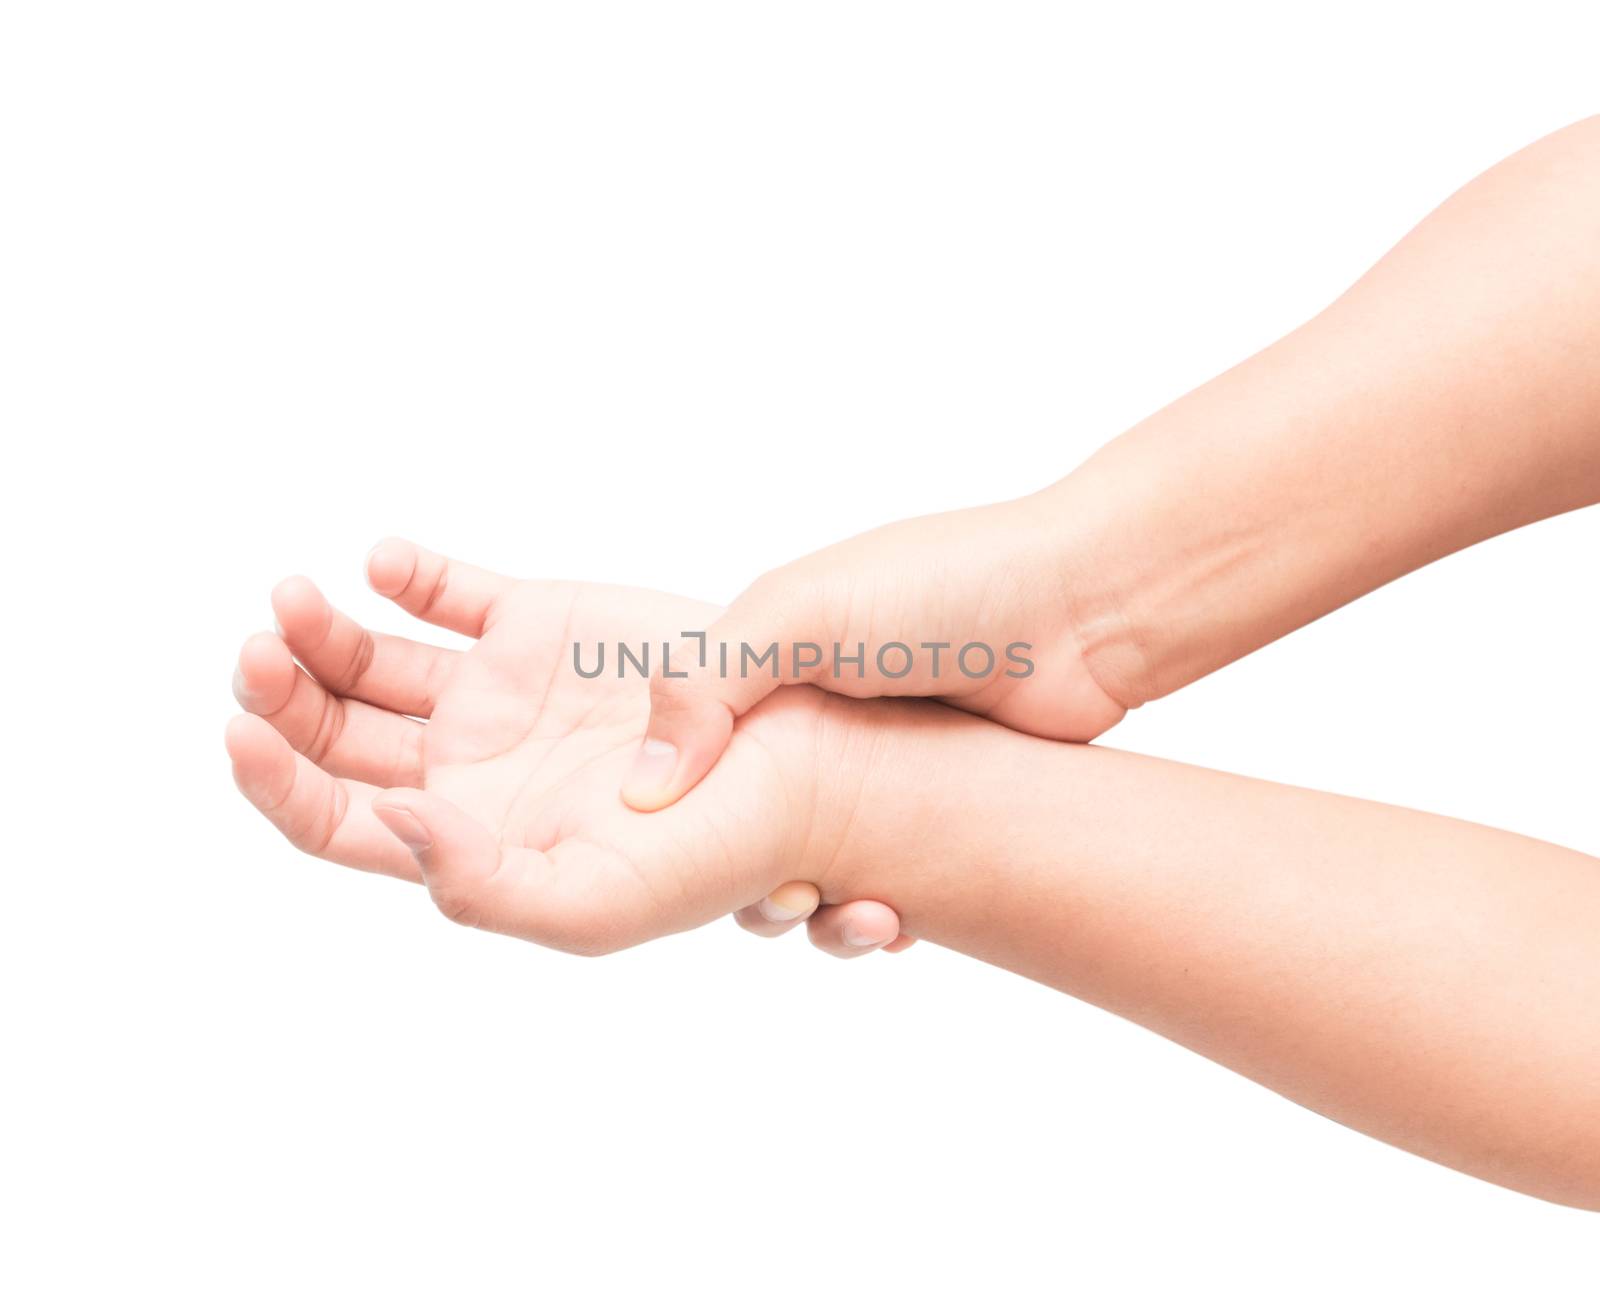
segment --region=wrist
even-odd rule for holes
[[[1129,709],[1159,698],[1234,660],[1320,612],[1304,558],[1316,555],[1304,542],[1308,517],[1270,489],[1283,481],[1245,455],[1230,462],[1205,440],[1191,439],[1179,417],[1166,410],[1109,444],[1067,478],[1037,494],[1058,527],[1057,578],[1083,666],[1108,696]]]
[[[818,885],[825,903],[837,904],[864,898],[885,901],[897,910],[907,931],[923,937],[949,914],[956,889],[969,896],[984,878],[993,834],[981,816],[991,811],[998,798],[985,796],[984,787],[1000,780],[985,765],[996,741],[1043,745],[983,719],[928,700],[886,698],[865,702],[824,695],[816,733],[816,803],[804,878]]]
[[[1102,475],[1092,463],[1025,499],[1027,513],[1041,524],[1040,535],[1047,545],[1042,555],[1058,613],[1064,616],[1061,638],[1096,686],[1125,712],[1165,693],[1161,676],[1167,632],[1153,623],[1145,598],[1165,552],[1163,515],[1154,505],[1135,506],[1135,497],[1150,500],[1149,490]]]

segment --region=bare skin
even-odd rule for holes
[[[1600,861],[1558,847],[1459,822],[1091,747],[1037,740],[930,701],[859,701],[791,687],[740,719],[722,767],[669,812],[645,816],[623,805],[617,790],[651,706],[641,678],[581,679],[571,665],[571,641],[659,638],[710,616],[706,607],[656,593],[558,583],[516,582],[392,541],[368,560],[373,587],[423,618],[478,639],[464,655],[366,631],[333,610],[309,582],[293,578],[273,595],[282,635],[247,641],[234,684],[245,713],[230,724],[226,740],[240,788],[296,845],[326,859],[422,882],[450,919],[584,955],[704,924],[798,879],[836,908],[868,897],[898,905],[908,930],[1060,988],[1147,1026],[1360,1130],[1481,1177],[1566,1204],[1600,1208]]]
[[[815,771],[810,765],[823,695],[812,690],[777,700],[741,734],[737,766],[663,823],[625,808],[616,796],[647,707],[643,682],[579,677],[573,667],[571,642],[638,640],[708,616],[707,606],[655,593],[563,583],[515,582],[400,543],[385,543],[367,561],[373,587],[425,619],[478,640],[463,654],[367,631],[333,609],[307,579],[289,579],[272,599],[282,636],[261,633],[244,644],[235,678],[236,697],[249,713],[231,722],[226,740],[241,790],[297,845],[327,860],[422,881],[445,913],[458,921],[583,954],[608,951],[688,928],[755,902],[782,881],[772,870],[813,868],[805,847]],[[425,830],[425,857],[419,862],[406,842]]]
[[[1600,500],[1600,117],[1586,119],[1527,147],[1454,194],[1333,305],[1282,340],[1119,436],[1063,481],[1023,500],[888,525],[763,576],[712,626],[709,641],[879,645],[882,641],[1032,642],[1038,672],[1026,680],[966,678],[948,661],[943,675],[890,679],[825,665],[778,679],[690,667],[684,680],[655,680],[647,742],[622,792],[629,805],[650,811],[670,805],[713,769],[736,721],[783,682],[805,681],[851,697],[935,695],[1025,733],[1068,741],[1090,741],[1138,705],[1161,697],[1420,566],[1496,534]],[[888,934],[894,911],[880,904],[846,907]]]

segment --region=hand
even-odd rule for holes
[[[651,811],[671,805],[705,777],[730,741],[736,720],[785,684],[808,683],[851,697],[930,696],[1038,737],[1087,742],[1119,721],[1129,707],[1106,691],[1090,670],[1074,611],[1068,536],[1059,503],[1044,496],[895,523],[822,550],[759,578],[706,632],[703,664],[697,642],[678,642],[680,677],[654,672],[646,745],[624,784],[623,797],[635,809]],[[742,657],[745,644],[757,657],[777,642],[777,665],[753,666]],[[810,648],[796,661],[796,643]],[[864,650],[860,666],[849,662]]]
[[[454,920],[578,953],[600,953],[691,927],[743,906],[740,922],[772,932],[757,903],[789,876],[824,885],[849,813],[848,755],[865,744],[816,691],[795,689],[745,719],[718,779],[668,815],[644,816],[621,804],[617,791],[649,708],[641,679],[577,677],[572,643],[654,642],[711,618],[706,606],[649,592],[563,583],[517,582],[397,542],[385,542],[367,561],[370,584],[416,616],[478,639],[464,654],[366,631],[337,611],[303,578],[281,583],[272,597],[282,636],[260,635],[245,644],[234,683],[245,714],[228,725],[227,742],[239,787],[298,847],[332,861],[424,882],[440,909]],[[844,907],[830,907],[814,918],[813,936],[849,955],[872,947],[844,947]],[[793,906],[792,889],[779,888],[767,912]],[[898,929],[880,923],[875,946],[891,941]],[[831,766],[819,770],[818,752],[827,749]]]

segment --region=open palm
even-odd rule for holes
[[[373,587],[419,617],[478,640],[464,653],[370,632],[335,610],[305,578],[283,582],[273,595],[281,635],[254,636],[241,653],[235,692],[247,712],[229,725],[228,746],[240,788],[298,847],[335,862],[425,882],[442,911],[459,921],[582,953],[605,951],[697,925],[759,899],[788,876],[812,876],[817,794],[814,746],[823,697],[812,691],[784,693],[740,731],[718,776],[668,813],[642,816],[623,805],[617,793],[649,715],[646,680],[616,674],[616,642],[654,648],[712,617],[705,605],[652,592],[581,584],[513,581],[395,541],[374,551],[367,568]],[[574,642],[581,643],[588,668],[601,641],[612,655],[601,678],[582,678],[573,667]]]

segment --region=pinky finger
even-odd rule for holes
[[[513,587],[513,580],[446,557],[399,538],[386,538],[370,551],[366,565],[368,580],[373,589],[422,620],[474,638],[481,637],[490,623],[497,601]]]

